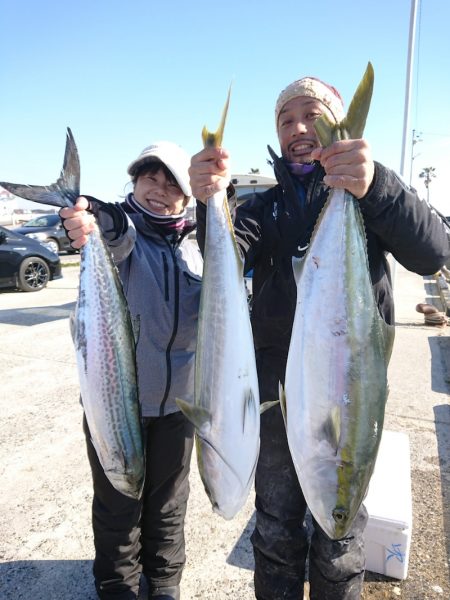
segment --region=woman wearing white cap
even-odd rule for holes
[[[74,208],[63,208],[60,214],[74,248],[84,246],[93,227],[99,227],[108,243],[118,267],[132,317],[139,321],[139,334],[136,351],[139,396],[146,440],[146,480],[141,501],[126,497],[114,489],[105,476],[91,442],[86,421],[84,425],[94,485],[93,526],[95,547],[94,576],[98,596],[103,600],[130,600],[138,598],[141,570],[147,578],[150,599],[179,600],[179,586],[185,561],[184,522],[189,491],[188,475],[193,442],[193,429],[175,404],[176,397],[193,400],[196,334],[201,285],[202,261],[197,245],[186,236],[196,227],[186,217],[186,206],[191,196],[188,173],[189,157],[180,147],[169,142],[158,142],[146,148],[128,167],[134,189],[122,204],[104,203],[90,197],[80,197]]]

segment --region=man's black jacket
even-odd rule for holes
[[[252,325],[256,350],[266,350],[281,357],[287,356],[296,302],[296,288],[292,268],[292,256],[302,256],[308,245],[317,218],[325,203],[329,190],[322,180],[324,172],[318,164],[306,183],[306,198],[302,206],[292,177],[281,160],[269,149],[272,155],[278,185],[262,193],[257,193],[237,208],[235,195],[229,197],[237,240],[245,261],[245,272],[253,268],[253,290]],[[375,176],[369,192],[359,203],[365,224],[370,273],[375,296],[381,314],[388,324],[394,324],[393,293],[389,265],[387,259],[389,253],[405,268],[420,275],[430,275],[439,270],[450,258],[450,230],[437,212],[402,182],[394,172],[375,162]],[[197,201],[197,238],[202,252],[204,247],[206,216],[206,206]]]

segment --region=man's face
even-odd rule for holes
[[[291,162],[298,163],[308,163],[312,162],[311,153],[313,149],[320,146],[314,127],[314,122],[326,111],[331,118],[331,114],[325,105],[317,99],[306,96],[300,96],[292,99],[283,106],[278,118],[278,136],[282,154],[284,158]]]

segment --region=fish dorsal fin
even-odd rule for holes
[[[22,184],[17,184],[6,182],[0,182],[0,186],[16,196],[38,203],[61,207],[72,206],[75,202],[80,192],[80,165],[78,151],[70,128],[67,128],[65,153],[63,165],[60,176],[56,182],[47,186],[42,186]]]
[[[320,118],[315,121],[314,126],[321,145],[325,147],[336,141],[344,139],[357,139],[362,137],[369,109],[373,91],[374,77],[373,65],[369,62],[363,77],[354,95],[349,107],[346,117],[339,123],[332,122],[326,113],[322,114]]]

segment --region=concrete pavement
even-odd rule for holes
[[[95,598],[91,573],[93,550],[90,522],[91,483],[82,434],[75,359],[70,339],[68,318],[76,300],[78,268],[65,266],[63,279],[50,283],[47,289],[37,293],[0,292],[0,373],[1,381],[0,408],[2,416],[0,423],[0,599],[5,600],[32,598],[36,600],[90,600]],[[448,328],[424,326],[423,315],[415,311],[416,303],[425,302],[441,305],[440,293],[433,277],[423,278],[397,267],[395,288],[397,329],[393,355],[389,371],[390,393],[386,413],[386,429],[409,433],[413,498],[413,534],[408,578],[403,582],[367,573],[363,600],[377,600],[401,597],[408,600],[424,600],[450,597],[448,562],[450,554],[450,407],[449,403],[450,351]],[[254,599],[252,577],[253,559],[249,538],[253,525],[253,495],[235,519],[227,522],[213,513],[193,462],[191,480],[191,494],[186,525],[187,559],[182,585],[183,600],[249,600]]]

